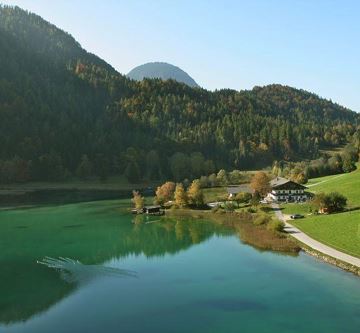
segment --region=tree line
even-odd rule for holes
[[[171,80],[163,81],[158,79],[135,82],[118,73],[101,59],[85,51],[71,36],[35,15],[14,7],[0,6],[0,143],[0,182],[5,183],[35,180],[60,181],[73,178],[90,179],[94,177],[104,179],[113,175],[125,175],[130,182],[171,179],[176,182],[211,175],[218,170],[246,170],[271,165],[274,160],[289,162],[299,160],[320,158],[322,149],[353,142],[355,148],[359,151],[360,140],[359,115],[345,108],[306,91],[279,85],[271,85],[246,91],[222,90],[212,92],[198,88],[192,88]],[[343,166],[348,164],[343,159]]]

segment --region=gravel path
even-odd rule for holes
[[[272,207],[278,219],[285,223],[285,231],[291,234],[295,238],[313,249],[329,256],[360,268],[360,259],[355,257],[339,251],[320,242],[310,237],[300,230],[287,222],[278,204],[272,204]]]

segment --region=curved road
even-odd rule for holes
[[[285,223],[285,231],[291,234],[295,238],[301,242],[312,248],[317,251],[329,256],[360,268],[360,258],[355,257],[339,251],[333,248],[323,244],[320,242],[310,237],[303,232],[286,221],[286,220],[280,209],[279,205],[273,203],[272,207],[278,219]]]

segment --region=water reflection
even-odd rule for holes
[[[130,256],[160,257],[177,253],[205,240],[216,234],[229,234],[230,231],[220,226],[204,221],[188,219],[172,219],[165,217],[155,217],[133,216],[119,209],[119,202],[113,201],[70,205],[5,211],[0,212],[0,288],[0,323],[11,323],[27,320],[36,314],[44,311],[73,292],[83,284],[95,278],[111,274],[119,276],[133,276],[134,272],[113,270],[105,267],[102,264],[114,258],[120,259]],[[60,258],[76,258],[78,261]],[[39,260],[43,265],[36,264]],[[56,268],[51,270],[47,267]]]

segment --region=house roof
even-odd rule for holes
[[[273,187],[279,186],[285,184],[289,182],[290,180],[287,179],[282,177],[278,177],[274,178],[274,179],[270,181],[270,185]]]
[[[306,188],[306,187],[300,184],[285,178],[281,177],[277,177],[270,181],[270,186],[273,188],[282,187],[286,184],[297,185],[295,186],[300,187],[304,189]]]

